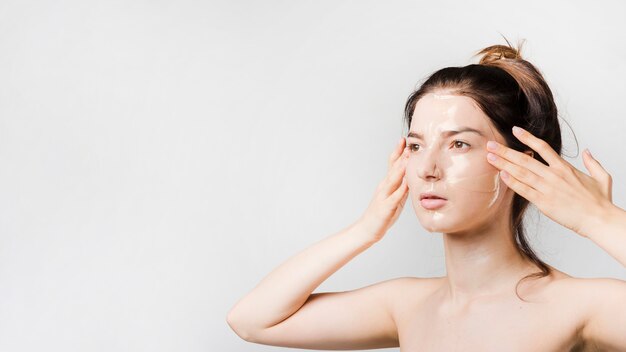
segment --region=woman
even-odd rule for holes
[[[583,153],[583,161],[591,176],[582,173],[560,157],[561,137],[553,96],[542,75],[511,46],[494,45],[481,50],[480,64],[445,68],[436,72],[407,100],[405,115],[409,131],[406,139],[401,139],[390,156],[388,175],[378,186],[371,202],[362,217],[343,230],[320,241],[289,259],[269,274],[229,312],[227,320],[232,329],[248,342],[296,348],[341,350],[398,347],[403,351],[565,351],[626,350],[626,282],[615,279],[586,279],[574,278],[546,264],[537,257],[526,240],[521,219],[530,201],[548,217],[594,242],[626,266],[626,212],[611,203],[611,177],[588,152]],[[419,221],[429,231],[443,233],[446,259],[446,276],[433,278],[400,277],[346,292],[311,293],[322,282],[357,255],[382,239],[399,215],[409,195]]]

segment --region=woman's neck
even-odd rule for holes
[[[500,293],[506,290],[514,290],[517,283],[521,278],[531,272],[537,271],[535,266],[517,251],[507,217],[503,216],[500,221],[492,221],[482,227],[463,233],[444,233],[445,258],[447,275],[444,281],[445,295],[455,305],[464,306],[475,298],[480,296]]]

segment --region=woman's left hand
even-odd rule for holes
[[[490,152],[486,158],[492,165],[501,170],[500,175],[502,179],[511,189],[537,206],[540,211],[553,220],[585,237],[606,211],[613,207],[611,194],[612,180],[611,176],[587,150],[583,153],[583,163],[591,175],[584,174],[562,158],[547,143],[521,128],[513,127],[513,134],[521,141],[541,156],[549,165],[549,167],[525,153],[516,151],[494,141],[489,142],[487,148]]]

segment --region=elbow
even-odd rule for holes
[[[229,326],[235,333],[238,336],[245,341],[249,342],[253,342],[252,339],[253,339],[251,334],[250,334],[248,329],[243,328],[242,324],[238,323],[234,316],[233,316],[232,312],[229,312],[226,318],[226,321]]]

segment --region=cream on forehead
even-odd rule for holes
[[[429,93],[431,94],[437,99],[450,99],[455,97],[455,95],[447,94],[442,94],[442,95],[434,93]]]
[[[468,124],[476,123],[485,126],[490,126],[482,111],[470,97],[461,95],[428,93],[421,98],[416,105],[414,112],[414,117],[412,125],[421,122],[427,124],[427,128],[428,132],[433,132],[432,128],[436,126],[439,128],[451,128],[457,126],[464,126]],[[421,119],[420,116],[424,116],[426,120]]]
[[[443,94],[431,93],[427,93],[419,100],[426,98],[432,98],[437,100],[451,100],[455,99],[461,101],[465,101],[469,102],[472,107],[473,108],[478,110],[481,111],[481,109],[477,106],[475,101],[471,98],[467,96],[463,95],[453,94]],[[443,103],[445,104],[453,104],[452,102],[446,101]]]

